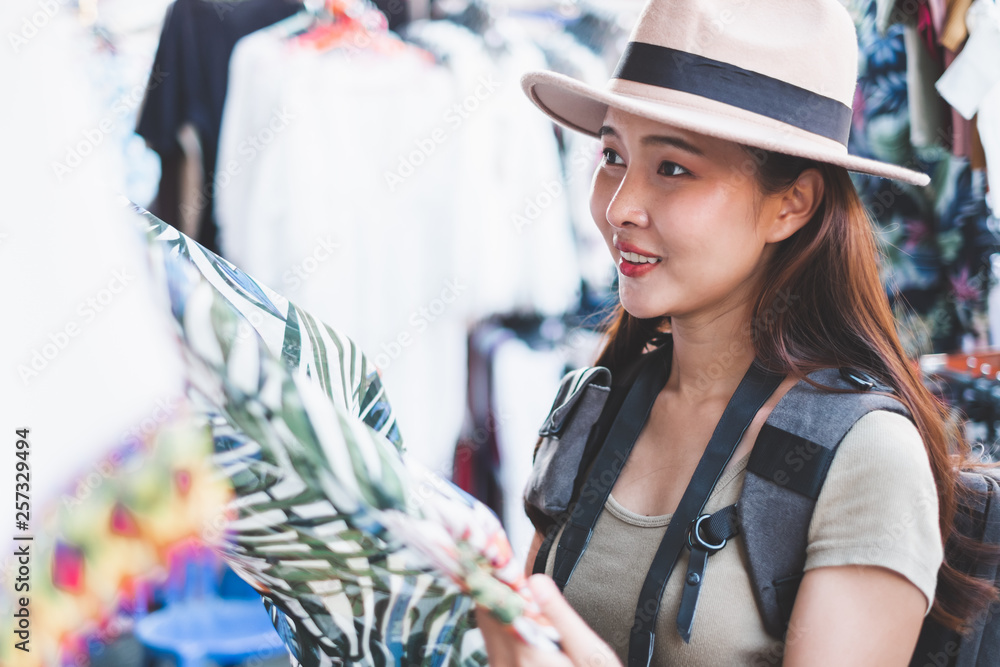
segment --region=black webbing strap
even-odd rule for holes
[[[558,532],[560,524],[554,524],[548,529],[536,555],[532,571],[533,574],[544,574],[545,568],[554,539]]]
[[[654,350],[641,356],[613,378],[610,393],[601,415],[593,427],[585,447],[566,514],[558,519],[546,532],[533,564],[533,573],[544,573],[552,546],[561,528],[575,510],[575,503],[580,496],[587,477],[586,472],[607,438],[611,421],[621,408],[627,394],[641,371],[650,364],[667,364],[670,360],[665,356],[670,354],[672,346],[660,342]]]
[[[648,667],[652,658],[656,623],[664,588],[686,543],[691,521],[701,513],[708,498],[746,430],[758,411],[784,378],[761,367],[754,361],[734,393],[719,422],[669,524],[652,562],[641,590],[630,638],[628,667]]]
[[[592,469],[571,512],[557,546],[552,577],[561,591],[565,587],[589,542],[598,518],[639,434],[644,426],[657,396],[666,383],[668,375],[668,360],[657,351],[649,353],[647,361],[626,395],[623,403],[610,427],[604,446],[599,450]]]

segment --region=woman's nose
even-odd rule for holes
[[[625,173],[609,203],[606,213],[607,219],[612,226],[618,228],[629,226],[647,227],[649,220],[645,199],[643,195],[643,185],[638,175]]]

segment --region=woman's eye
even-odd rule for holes
[[[606,148],[602,151],[605,164],[615,165],[619,165],[623,164],[620,157],[614,150],[609,148]]]
[[[660,173],[666,176],[677,176],[689,173],[685,168],[675,163],[667,161],[661,162],[659,173]]]

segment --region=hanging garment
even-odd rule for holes
[[[203,0],[177,0],[170,8],[164,24],[148,90],[136,130],[160,156],[166,169],[177,168],[181,151],[177,137],[182,126],[189,123],[194,126],[201,146],[203,177],[194,201],[199,213],[198,241],[211,250],[217,249],[212,187],[223,108],[226,94],[230,55],[235,44],[242,37],[300,11],[301,3],[288,0],[242,0],[238,2]],[[180,203],[159,200],[156,209],[177,225],[180,218]],[[163,74],[162,80],[154,79],[158,72]]]
[[[982,152],[981,156],[987,163],[994,162],[993,172],[988,171],[992,207],[995,212],[1000,202],[996,193],[1000,188],[1000,169],[995,166],[1000,163],[1000,144],[997,139],[997,128],[1000,124],[1000,73],[995,66],[1000,60],[1000,10],[992,0],[976,0],[968,11],[966,17],[970,35],[962,50],[936,84],[938,91],[964,118],[971,121],[975,116],[977,140],[981,141],[973,154],[978,160],[980,145]]]
[[[972,4],[973,0],[947,0],[947,9],[939,40],[942,45],[953,51],[958,51],[968,37],[968,30],[966,24],[966,14]]]
[[[593,219],[590,209],[590,190],[592,177],[601,159],[601,141],[577,132],[566,132],[560,125],[552,124],[560,141],[562,163],[581,273],[582,278],[593,292],[606,293],[616,272],[605,241]],[[610,73],[602,58],[567,33],[552,33],[540,45],[546,55],[548,68],[593,85],[601,85],[608,80]]]
[[[461,143],[451,134],[445,116],[457,98],[452,74],[415,50],[388,55],[366,51],[319,51],[290,40],[281,23],[242,39],[234,51],[221,138],[216,202],[223,254],[263,283],[283,292],[323,320],[334,321],[370,355],[399,404],[414,454],[428,467],[445,476],[450,472],[452,446],[461,426],[465,379],[464,341],[469,314],[476,303],[474,265],[485,249],[459,246],[462,235],[477,224],[456,214],[456,184],[465,165],[460,158]]]
[[[471,277],[472,317],[483,318],[495,313],[528,312],[557,315],[573,308],[579,298],[580,276],[565,179],[551,121],[539,114],[521,92],[519,80],[525,70],[545,67],[544,54],[515,21],[497,18],[488,30],[488,39],[450,21],[417,21],[407,27],[406,36],[436,54],[450,68],[455,80],[455,101],[441,107],[446,143],[454,144],[462,167],[448,193],[457,214],[461,273]]]
[[[937,45],[933,37],[929,11],[925,5],[921,5],[918,24],[904,24],[903,29],[906,60],[907,107],[910,113],[910,143],[917,148],[939,145],[946,136],[947,107],[936,91],[934,84],[943,71],[942,49]]]
[[[260,591],[297,666],[409,664],[485,665],[485,651],[472,614],[475,604],[485,605],[531,643],[552,645],[552,629],[541,625],[537,607],[527,598],[523,575],[495,516],[482,505],[404,455],[395,417],[374,368],[353,342],[144,211],[140,223],[147,234],[151,263],[170,297],[169,309],[177,323],[192,400],[210,417],[218,463],[236,488],[231,543],[225,554],[233,569]]]
[[[971,152],[971,121],[965,119],[959,111],[953,107],[949,105],[949,110],[951,118],[952,134],[950,145],[952,154],[958,157],[969,157]],[[949,68],[957,57],[957,53],[945,48],[944,51],[944,61],[945,69]]]
[[[44,516],[46,508],[57,503],[79,477],[94,473],[93,464],[106,458],[120,442],[122,434],[147,419],[156,399],[167,400],[183,391],[174,356],[149,354],[149,348],[170,345],[171,334],[163,328],[160,313],[141,297],[154,289],[136,252],[136,240],[121,223],[122,214],[108,193],[126,188],[125,170],[117,137],[117,113],[106,105],[121,97],[117,84],[91,69],[104,58],[94,53],[95,38],[69,7],[63,7],[16,53],[12,47],[0,62],[0,77],[11,91],[29,91],[0,111],[10,129],[4,139],[3,197],[5,214],[0,230],[0,280],[11,286],[5,304],[15,315],[1,337],[8,370],[0,379],[0,391],[11,428],[45,429],[33,435],[54,446],[33,443],[30,464],[33,519]],[[31,0],[3,2],[0,15],[17,19],[16,37],[21,33],[21,20],[40,10]],[[8,543],[16,531],[13,517],[0,528],[0,542]],[[13,497],[15,477],[12,470],[6,481]]]
[[[875,0],[859,0],[856,9],[860,61],[858,90],[849,148],[863,155],[900,164],[908,164],[933,175],[932,187],[919,189],[857,174],[851,174],[859,193],[873,217],[885,252],[883,282],[894,308],[907,349],[913,356],[928,352],[954,351],[965,343],[986,343],[986,295],[989,283],[990,255],[1000,249],[997,235],[990,230],[988,210],[974,187],[967,160],[949,153],[946,146],[917,154],[910,141],[910,118],[906,85],[907,65],[902,25],[891,25],[883,37],[875,29]]]
[[[488,321],[474,328],[468,338],[468,357],[469,363],[466,418],[461,435],[455,449],[455,458],[452,479],[461,488],[491,508],[503,522],[506,521],[504,489],[515,488],[505,486],[501,479],[501,458],[498,442],[502,422],[496,412],[493,388],[494,355],[496,348],[506,340],[513,337],[514,333]]]

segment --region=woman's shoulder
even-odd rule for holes
[[[926,449],[918,430],[909,417],[893,412],[877,409],[861,417],[845,435],[831,464],[826,480],[817,500],[809,530],[806,569],[824,566],[849,565],[875,565],[895,571],[912,581],[932,601],[935,590],[937,571],[944,557],[940,530],[937,488]]]
[[[873,410],[859,418],[844,435],[831,464],[817,505],[829,505],[833,499],[846,506],[855,504],[848,502],[851,497],[864,498],[876,498],[887,502],[895,498],[905,502],[921,495],[933,499],[935,512],[937,497],[936,486],[927,451],[917,427],[909,417],[889,410]]]
[[[874,410],[859,418],[843,437],[830,470],[835,482],[843,475],[846,483],[856,476],[869,477],[873,474],[888,475],[887,480],[902,477],[913,483],[934,483],[926,448],[917,427],[908,416],[887,410]]]

